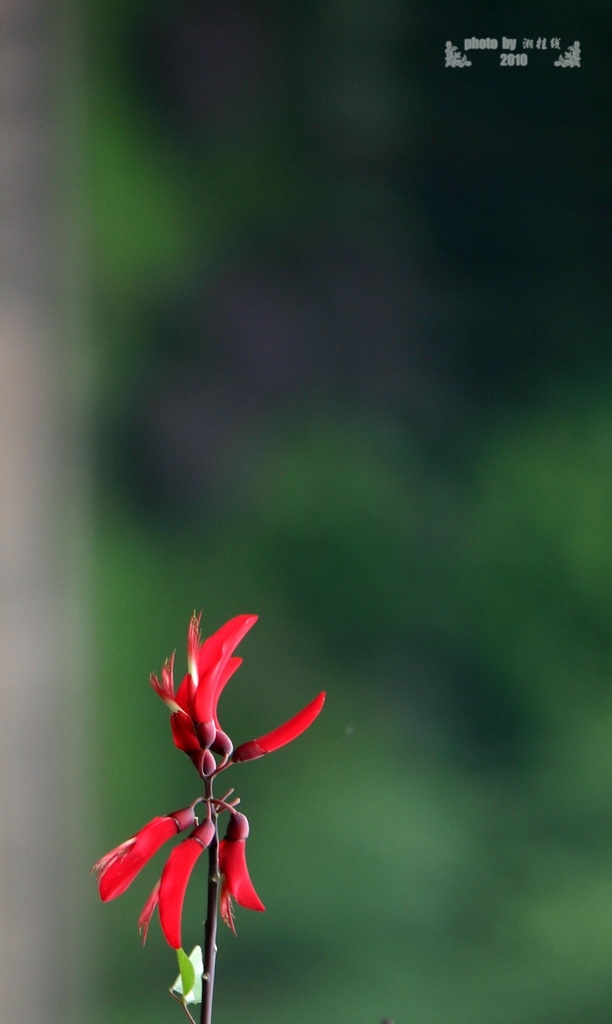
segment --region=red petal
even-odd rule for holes
[[[155,886],[145,904],[139,918],[138,926],[142,939],[143,945],[145,944],[149,925],[153,914],[158,903],[159,897],[160,882],[158,881]]]
[[[174,652],[166,661],[162,669],[162,683],[153,672],[150,676],[150,682],[154,690],[169,707],[173,711],[179,710],[176,702],[174,692],[173,674]]]
[[[193,693],[195,692],[195,685],[191,676],[188,672],[184,677],[180,685],[176,694],[176,702],[179,706],[186,714],[190,714],[190,710]]]
[[[285,723],[261,737],[241,745],[234,751],[231,760],[235,762],[250,760],[271,752],[287,744],[296,738],[310,726],[322,709],[326,696],[325,692],[321,692],[315,699]]]
[[[197,690],[193,697],[192,716],[196,722],[207,722],[213,720],[218,694],[229,677],[220,683],[227,664],[235,648],[244,636],[257,620],[257,615],[241,615],[232,618],[202,644],[198,656],[198,668],[199,678]]]
[[[200,624],[201,614],[197,615],[194,614],[191,619],[188,630],[187,653],[188,668],[197,686],[198,678],[198,672],[197,657],[201,642]]]
[[[173,739],[176,747],[189,755],[200,750],[200,744],[193,727],[190,717],[182,712],[178,712],[172,715],[170,721]]]
[[[178,833],[178,825],[172,817],[155,817],[134,836],[134,842],[123,856],[119,856],[111,862],[106,870],[102,870],[99,883],[100,898],[104,901],[114,899],[123,894],[141,870],[167,840]]]
[[[242,658],[238,657],[230,657],[221,674],[217,681],[215,691],[213,702],[213,713],[215,725],[219,730],[220,726],[217,715],[217,707],[220,696],[227,683],[242,663]]]
[[[204,642],[200,648],[198,656],[198,669],[201,676],[222,659],[224,664],[238,645],[241,640],[257,621],[258,615],[243,614],[230,619]]]
[[[170,946],[176,949],[181,948],[181,924],[183,903],[189,878],[197,860],[204,850],[204,846],[197,839],[190,837],[173,849],[163,870],[160,882],[159,904],[160,924],[165,937]]]
[[[115,861],[123,857],[133,845],[135,841],[134,835],[107,853],[94,864],[90,872],[95,874],[97,879],[107,872],[111,864]]]
[[[220,910],[222,919],[224,922],[232,931],[236,936],[236,931],[234,922],[233,909],[231,895],[227,890],[226,884],[222,883],[220,902]]]
[[[265,908],[257,894],[251,881],[246,862],[246,840],[232,840],[222,839],[219,848],[219,868],[224,877],[223,891],[233,897],[242,906],[248,909],[264,912]]]

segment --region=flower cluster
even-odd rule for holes
[[[232,764],[259,758],[292,741],[310,726],[321,710],[326,696],[322,693],[288,721],[265,735],[234,748],[231,740],[218,723],[217,707],[222,690],[243,660],[232,653],[258,618],[254,615],[240,615],[230,620],[202,643],[199,616],[193,615],[189,625],[187,647],[188,670],[175,693],[174,677],[174,654],[167,659],[162,669],[161,682],[154,673],[150,678],[151,686],[169,708],[172,736],[176,747],[188,755],[204,784],[204,792],[187,807],[153,819],[134,835],[101,858],[94,866],[101,899],[106,902],[120,896],[159,849],[177,834],[191,829],[189,835],[173,848],[158,881],[145,904],[139,919],[139,926],[144,942],[154,910],[158,907],[161,929],[169,945],[177,949],[181,947],[181,918],[186,888],[195,865],[204,850],[210,847],[218,852],[218,868],[221,878],[220,910],[224,922],[234,931],[232,899],[245,908],[261,911],[265,909],[252,884],[247,867],[245,847],[250,828],[246,816],[236,810],[238,800],[218,799],[213,796],[213,780]],[[217,815],[225,811],[230,815],[225,836],[218,844]],[[196,816],[196,807],[201,804],[206,812],[201,823]]]

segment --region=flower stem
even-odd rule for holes
[[[188,1017],[191,1022],[191,1024],[195,1024],[195,1021],[188,1009],[182,998],[176,995],[171,988],[170,990],[170,994],[175,1001],[179,1003]]]
[[[219,845],[217,823],[217,814],[214,807],[212,791],[212,779],[206,779],[206,796],[211,819],[215,827],[214,836],[208,848],[209,862],[207,900],[207,912],[204,933],[204,944],[201,1011],[200,1024],[212,1024],[212,1014],[217,946],[216,941],[218,907],[219,867]]]

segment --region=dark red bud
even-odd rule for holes
[[[205,723],[194,722],[195,730],[202,749],[208,749],[215,740],[216,732],[216,727],[214,721],[203,722]]]
[[[217,729],[215,738],[211,745],[211,749],[217,754],[227,758],[230,756],[233,750],[233,744],[229,736],[222,729]]]
[[[210,750],[203,750],[200,749],[190,754],[190,758],[201,778],[209,777],[216,768],[216,762]]]
[[[230,818],[226,832],[225,839],[231,841],[245,841],[249,834],[249,823],[247,817],[243,814],[239,812],[235,812]]]
[[[205,849],[210,844],[215,834],[216,829],[214,824],[210,819],[206,819],[203,823],[198,826],[193,832],[191,838],[196,839]]]
[[[210,750],[203,751],[199,767],[200,774],[202,778],[209,777],[216,769],[217,765],[214,757]]]
[[[254,759],[261,757],[266,753],[259,745],[255,739],[241,744],[233,753],[231,758],[232,762],[237,763]]]
[[[171,812],[168,817],[173,819],[176,823],[179,832],[191,827],[195,821],[195,812],[193,807],[188,807],[180,810]]]

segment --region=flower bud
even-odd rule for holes
[[[208,749],[214,741],[216,733],[216,727],[213,720],[205,722],[194,722],[195,730],[202,749]]]
[[[193,806],[192,806],[171,812],[166,816],[173,820],[176,823],[178,832],[184,831],[194,825],[195,819],[195,811]]]
[[[214,757],[210,750],[200,751],[197,766],[199,773],[202,778],[210,777],[216,769],[217,765]]]
[[[231,815],[226,832],[225,839],[231,841],[245,841],[249,834],[249,823],[247,817],[240,812],[236,812]]]
[[[252,740],[244,743],[234,750],[231,760],[235,763],[256,759],[264,755],[267,752],[261,748],[256,740]]]
[[[229,736],[224,731],[219,728],[217,728],[215,739],[211,744],[211,749],[217,754],[227,758],[232,754],[233,748],[233,744]]]
[[[207,818],[206,820],[196,827],[191,836],[191,838],[197,840],[205,849],[209,846],[215,834],[216,828],[211,819]]]

